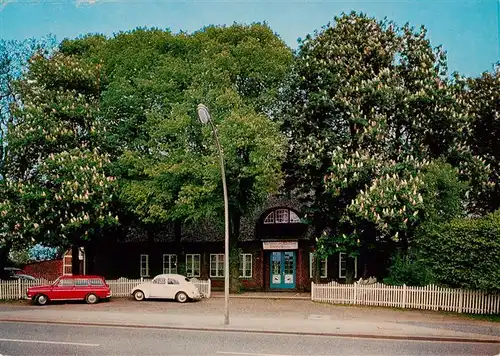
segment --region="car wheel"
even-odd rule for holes
[[[186,302],[188,299],[188,297],[186,293],[182,292],[178,292],[175,298],[177,302],[182,303]]]
[[[143,291],[139,290],[138,290],[136,291],[135,291],[133,295],[135,300],[138,301],[143,301],[145,297]]]
[[[99,298],[94,294],[91,293],[86,296],[85,300],[87,304],[93,304],[97,303]]]
[[[36,297],[36,303],[39,305],[43,305],[47,304],[48,300],[48,297],[46,295],[42,294],[41,294]]]

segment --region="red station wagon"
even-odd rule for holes
[[[80,275],[75,276],[62,276],[56,280],[53,284],[49,285],[28,287],[27,296],[39,305],[45,305],[48,301],[55,300],[83,300],[90,304],[95,304],[101,299],[107,299],[111,297],[111,291],[104,278],[100,276]]]

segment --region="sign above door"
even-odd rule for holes
[[[298,249],[298,241],[263,241],[263,249],[266,250],[294,250]]]

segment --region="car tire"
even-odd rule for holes
[[[36,298],[36,303],[41,306],[46,305],[49,300],[49,299],[46,295],[42,294],[39,294]]]
[[[133,293],[134,300],[135,299],[137,301],[143,301],[145,298],[144,292],[142,290],[138,290]]]
[[[175,300],[180,303],[184,303],[188,301],[189,298],[188,297],[186,293],[182,292],[178,292],[175,297]]]
[[[96,304],[98,302],[99,298],[95,294],[91,293],[85,297],[86,304]]]

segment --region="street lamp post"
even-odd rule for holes
[[[217,146],[219,154],[223,189],[224,201],[225,223],[225,236],[224,259],[224,297],[225,301],[224,306],[224,321],[225,325],[229,325],[229,309],[228,305],[229,301],[229,218],[228,197],[225,173],[223,153],[218,137],[216,128],[211,119],[208,108],[204,104],[199,104],[197,108],[198,118],[203,125],[210,124]]]

